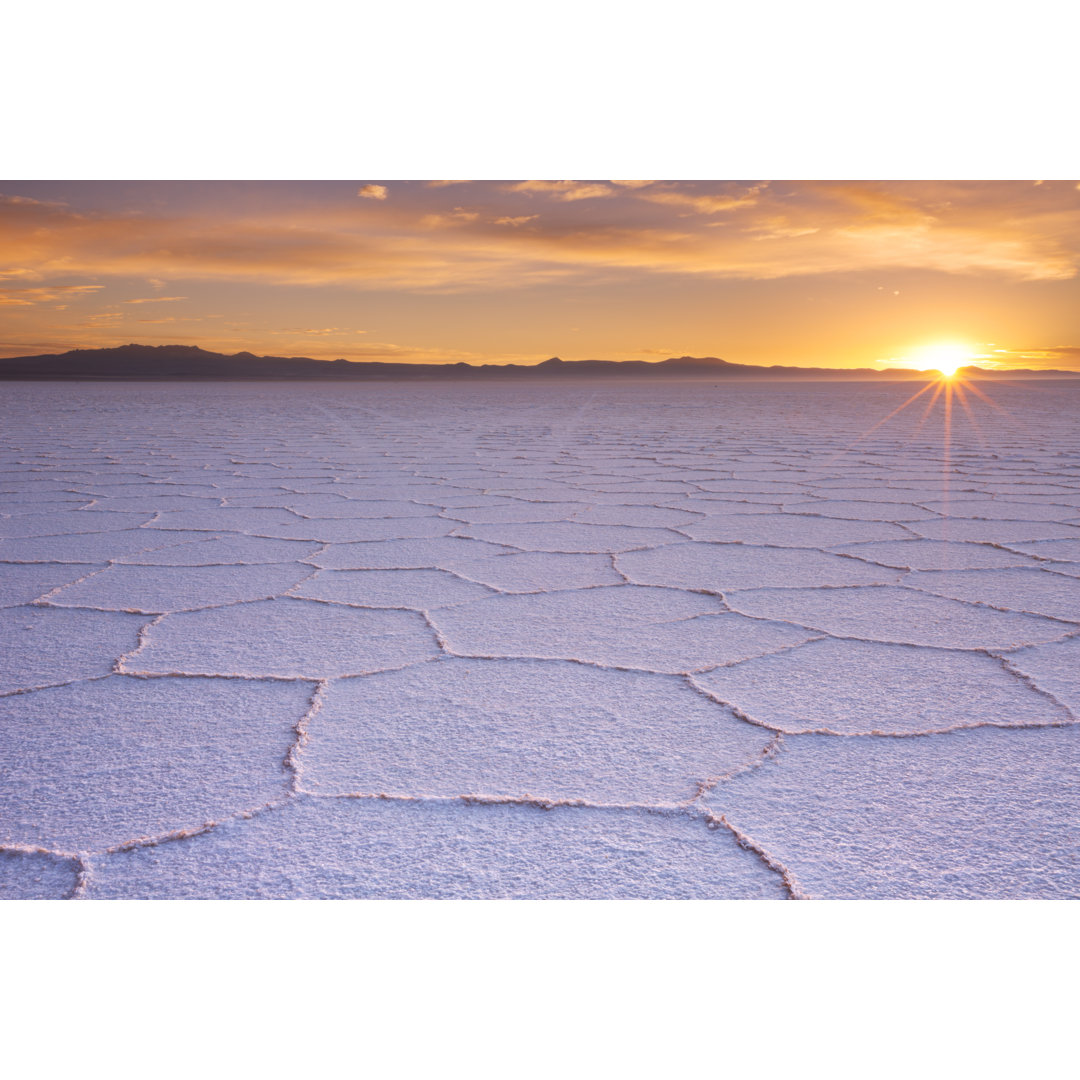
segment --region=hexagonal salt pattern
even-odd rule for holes
[[[0,624],[5,646],[0,698],[0,897],[1055,897],[1080,895],[1077,771],[1080,649],[1080,386],[986,386],[1007,412],[969,401],[979,434],[957,413],[946,444],[941,412],[890,411],[911,395],[910,384],[603,383],[592,386],[541,379],[522,383],[9,384],[0,400]]]
[[[1050,697],[1013,676],[999,660],[981,653],[869,642],[820,639],[791,650],[722,667],[694,676],[694,683],[761,725],[787,733],[826,732],[836,734],[921,734],[985,724],[1005,726],[1042,726],[1069,722],[1070,713]]]
[[[751,852],[739,847],[727,831],[708,829],[703,821],[640,811],[496,804],[397,802],[306,797],[247,820],[235,820],[188,840],[112,854],[95,862],[88,897],[198,898],[477,899],[784,899],[786,893],[776,874]]]
[[[736,720],[729,710],[704,698],[678,677],[606,670],[561,661],[449,659],[396,672],[335,682],[308,728],[308,740],[301,756],[303,785],[321,793],[456,795],[462,793],[584,801],[606,804],[668,804],[691,800],[703,782],[737,769],[763,752],[771,734]]]
[[[284,763],[310,701],[312,686],[304,683],[285,684],[223,679],[141,679],[113,676],[0,699],[0,844],[39,845],[67,852],[114,846],[138,838],[201,827],[204,823],[285,797],[292,779]]]
[[[1080,826],[1075,810],[1080,793],[1080,728],[1074,725],[1040,730],[1007,730],[990,727],[914,738],[833,738],[821,735],[789,736],[768,765],[718,786],[704,798],[708,805],[785,867],[802,895],[826,898],[1076,898]]]

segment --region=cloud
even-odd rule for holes
[[[33,270],[22,268],[10,268],[6,269],[0,269],[0,281],[9,280],[31,280],[36,281],[41,280],[41,275]]]
[[[278,335],[290,334],[288,335],[302,334],[322,336],[339,333],[350,333],[351,331],[338,327],[319,328],[297,327],[292,327],[268,331],[270,333]]]
[[[570,202],[585,199],[612,196],[616,192],[603,184],[566,180],[554,181],[528,180],[508,186],[505,191],[517,193],[547,193],[562,201]]]
[[[71,285],[69,286],[32,287],[9,289],[0,287],[0,305],[13,306],[28,306],[60,300],[62,298],[71,298],[94,293],[106,287],[102,285]]]
[[[428,214],[420,218],[419,224],[424,228],[440,228],[458,226],[476,221],[480,216],[478,211],[467,210],[461,207],[455,207],[452,212],[443,214]]]
[[[929,198],[918,199],[915,191],[882,183],[825,182],[816,186],[816,192],[845,208],[856,208],[862,218],[871,222],[915,225],[931,223],[942,210],[948,211],[948,204],[935,199],[933,187],[928,190]]]
[[[538,181],[524,191],[509,191],[502,181],[470,189],[470,208],[439,205],[439,194],[419,189],[423,202],[391,201],[370,217],[316,199],[305,205],[261,206],[257,215],[202,210],[183,216],[125,210],[80,213],[35,201],[0,201],[0,249],[23,281],[80,278],[226,282],[253,282],[298,286],[332,285],[436,293],[518,288],[568,280],[597,281],[628,273],[675,274],[754,280],[863,271],[925,270],[1032,280],[1071,280],[1080,266],[1080,204],[1070,182],[1034,186],[1010,182],[855,184],[801,182],[763,186],[659,183],[643,190],[603,188],[620,196],[584,204],[566,196],[579,182]],[[56,287],[13,284],[0,290],[0,302],[24,306],[103,289],[101,284]],[[538,192],[553,199],[543,214],[519,213]],[[141,302],[168,298],[136,297]]]
[[[688,208],[698,213],[709,215],[755,205],[758,201],[758,197],[761,187],[751,187],[741,194],[699,194],[675,190],[646,192],[639,197],[654,203]]]
[[[84,322],[77,324],[80,328],[89,329],[97,329],[114,326],[124,318],[123,314],[118,312],[108,312],[89,315]]]
[[[47,209],[65,211],[69,210],[68,204],[63,202],[38,200],[30,197],[15,195],[7,195],[0,193],[0,204],[6,204],[16,206],[30,206]]]
[[[164,296],[160,297],[138,298],[121,301],[125,304],[141,304],[152,303],[171,302],[187,300],[189,297],[181,296]]]
[[[357,196],[363,198],[381,200],[386,200],[388,193],[386,186],[375,184],[367,184],[358,189]]]
[[[1004,361],[1007,367],[1042,367],[1054,369],[1080,370],[1080,346],[1057,346],[1028,349],[993,349],[994,359]]]
[[[648,186],[656,182],[651,180],[610,180],[607,182],[620,187],[635,189]]]

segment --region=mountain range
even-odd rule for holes
[[[301,357],[257,356],[247,351],[229,355],[191,346],[130,344],[112,348],[78,349],[59,354],[0,358],[0,379],[68,380],[73,379],[222,379],[449,380],[609,377],[722,379],[853,380],[885,381],[927,379],[936,374],[909,369],[831,368],[739,364],[712,357],[677,357],[658,362],[585,360],[568,362],[555,357],[536,365],[443,363],[407,363],[337,360],[330,361]],[[962,368],[959,373],[986,378],[1056,378],[1080,376],[1080,372],[1022,369],[995,371],[974,367]]]

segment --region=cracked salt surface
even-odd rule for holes
[[[784,899],[780,880],[750,852],[740,849],[726,832],[710,831],[703,821],[631,810],[616,811],[583,807],[546,809],[530,806],[302,798],[275,812],[229,823],[189,840],[113,855],[97,866],[87,895],[92,898],[445,898],[488,899],[501,898]]]
[[[951,598],[1015,610],[1020,610],[1075,622],[1080,630],[1080,581],[1045,572],[1053,567],[1041,569],[1016,568],[1010,569],[929,570],[910,574],[905,579],[905,584]]]
[[[678,533],[666,530],[633,526],[607,526],[569,522],[546,523],[474,525],[464,526],[458,530],[460,535],[493,542],[525,550],[559,552],[619,552],[652,545],[685,541]]]
[[[694,676],[694,682],[713,697],[737,707],[741,714],[761,725],[786,733],[826,732],[838,734],[911,734],[936,732],[981,724],[1012,725],[1050,725],[1070,722],[1068,710],[1011,675],[997,659],[981,653],[963,653],[873,642],[820,639],[778,654],[757,658]]]
[[[421,614],[406,611],[360,609],[297,598],[279,598],[169,615],[148,630],[141,648],[121,659],[125,671],[136,673],[265,676],[314,679],[366,673],[401,667],[439,655],[434,636]]]
[[[43,513],[26,513],[0,518],[0,537],[7,539],[17,539],[97,533],[124,530],[141,526],[150,519],[151,513],[135,514],[90,509]]]
[[[1024,648],[1002,655],[1010,668],[1027,676],[1038,686],[1061,702],[1076,716],[1080,716],[1080,637],[1073,637],[1068,640],[1052,644]]]
[[[491,590],[480,584],[464,580],[444,570],[320,570],[292,591],[294,596],[375,608],[403,608],[419,610],[462,603],[491,595]]]
[[[603,555],[536,552],[523,552],[490,557],[444,557],[443,565],[465,578],[505,592],[517,593],[545,592],[624,583],[624,579],[614,567],[610,557]]]
[[[129,614],[72,611],[33,606],[21,606],[0,609],[0,637],[4,642],[3,670],[0,674],[0,694],[106,675],[112,671],[115,657],[137,644],[139,630],[148,622],[145,618]]]
[[[307,562],[324,569],[453,569],[453,560],[474,558],[510,553],[512,548],[449,536],[431,538],[366,541],[327,544],[323,550],[307,558]]]
[[[10,607],[29,603],[46,593],[71,583],[94,571],[105,569],[105,564],[91,565],[79,565],[75,564],[57,565],[35,563],[5,564],[0,573],[0,607]]]
[[[748,590],[729,594],[731,609],[760,618],[786,620],[835,636],[950,648],[1012,648],[1022,644],[1058,640],[1078,627],[1046,618],[966,603],[903,587],[869,585],[832,589],[776,589]]]
[[[114,559],[116,563],[155,566],[213,566],[232,565],[249,566],[257,564],[283,563],[301,560],[320,551],[323,545],[310,542],[251,537],[240,534],[226,534],[206,539],[202,538],[186,540],[168,547],[139,552]]]
[[[158,566],[114,565],[79,582],[57,590],[49,596],[49,603],[58,606],[96,608],[105,610],[159,613],[197,609],[274,596],[298,584],[311,574],[311,570],[295,563],[279,564],[209,566]]]
[[[76,861],[44,851],[0,847],[0,899],[66,899],[74,893],[79,879],[78,865]]]
[[[429,613],[450,654],[481,657],[529,657],[573,660],[606,666],[672,673],[697,671],[807,640],[812,634],[800,628],[750,619],[727,611],[716,597],[687,592],[627,585],[490,598]]]
[[[947,453],[941,414],[910,410],[874,429],[911,389],[818,383],[793,386],[603,385],[582,408],[580,385],[115,385],[11,384],[0,406],[0,623],[6,646],[0,701],[0,897],[1055,897],[1080,895],[1080,797],[1076,771],[1080,715],[1080,455],[1075,450],[1080,386],[993,386],[1004,413],[972,402],[980,433],[955,415]]]
[[[629,579],[641,584],[722,591],[761,587],[780,587],[895,583],[901,576],[893,570],[837,555],[814,551],[699,543],[686,544],[633,552],[619,556],[616,565]]]
[[[804,896],[829,898],[1076,898],[1080,893],[1080,818],[1075,814],[1080,793],[1080,730],[1075,725],[1063,728],[1007,730],[990,727],[910,739],[838,739],[822,735],[785,736],[783,749],[766,768],[735,778],[706,795],[704,801],[783,864]]]
[[[219,679],[137,679],[114,675],[106,679],[79,683],[0,699],[0,718],[6,750],[0,770],[0,844],[46,845],[64,853],[100,850],[142,838],[198,828],[207,822],[284,798],[291,780],[283,763],[311,695],[311,686]]]
[[[821,549],[852,542],[903,539],[912,535],[902,527],[879,521],[869,522],[850,522],[834,519],[783,513],[772,515],[761,515],[756,513],[736,518],[711,518],[682,527],[683,531],[696,540],[728,542],[800,548]]]
[[[991,543],[1014,546],[1018,542],[1049,540],[1080,539],[1080,528],[1070,524],[1057,524],[1045,521],[1019,521],[1008,519],[969,519],[944,517],[934,520],[914,522],[909,526],[914,534],[930,539],[941,539],[949,541],[969,541],[983,543]]]
[[[993,545],[958,541],[943,541],[924,539],[911,539],[894,542],[853,543],[835,547],[833,551],[898,569],[927,570],[969,569],[1026,566],[1034,565],[1034,561],[1030,556]]]
[[[768,746],[770,733],[751,728],[677,678],[646,673],[605,671],[566,662],[446,660],[419,668],[333,683],[308,729],[308,743],[302,755],[302,783],[321,793],[454,795],[463,792],[526,798],[587,801],[592,803],[662,805],[691,801],[703,781],[736,770]]]

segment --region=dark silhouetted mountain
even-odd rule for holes
[[[605,378],[609,377],[786,380],[911,380],[931,377],[925,372],[905,370],[814,368],[777,365],[763,366],[732,363],[719,358],[682,356],[658,362],[585,360],[565,361],[555,356],[536,365],[444,363],[415,364],[369,361],[323,360],[301,357],[256,356],[248,351],[229,355],[183,345],[153,346],[130,344],[113,348],[79,349],[59,354],[0,358],[0,379],[287,379],[468,381],[483,379]],[[996,372],[968,366],[960,371],[981,378],[1039,377],[1044,378],[1077,377],[1080,372],[1020,370]]]

